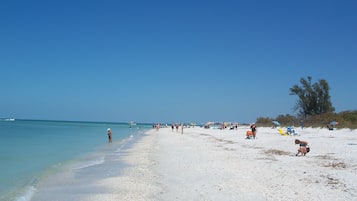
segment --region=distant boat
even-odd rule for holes
[[[6,119],[4,120],[6,121],[15,121],[15,118],[8,118]]]
[[[130,121],[129,124],[130,127],[135,126],[137,124],[133,121]]]

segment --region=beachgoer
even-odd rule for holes
[[[108,143],[112,143],[112,132],[110,128],[107,129],[108,139]]]
[[[250,127],[253,135],[254,140],[255,138],[256,140],[256,126],[254,123],[252,124],[251,125]]]
[[[301,120],[300,123],[301,129],[304,129],[304,120]]]
[[[299,153],[303,156],[305,156],[307,152],[308,142],[306,141],[301,141],[297,139],[295,139],[295,144],[299,144],[298,153],[295,155],[298,156],[299,154]]]
[[[174,124],[172,122],[171,127],[173,133],[174,130]]]
[[[252,139],[253,138],[253,134],[251,130],[250,132],[249,129],[246,133],[246,138],[244,139]]]
[[[334,130],[334,126],[333,125],[328,123],[327,126],[328,130]]]
[[[291,126],[287,127],[287,134],[292,135],[296,135],[294,128],[295,127],[289,127]]]
[[[183,130],[184,126],[182,122],[181,124],[181,134],[183,134]]]

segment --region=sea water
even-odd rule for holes
[[[75,185],[75,181],[85,183],[94,177],[109,176],[114,170],[117,175],[120,164],[116,159],[113,167],[113,158],[120,159],[121,150],[130,145],[130,141],[144,133],[151,126],[147,125],[140,125],[130,126],[126,123],[106,123],[84,122],[56,121],[22,120],[17,120],[13,121],[0,121],[0,200],[19,200],[23,201],[52,199],[63,200],[66,199],[59,199],[68,189],[68,184]],[[113,143],[108,144],[107,133],[107,128],[111,128],[113,135]],[[75,171],[77,173],[76,178],[70,177],[65,173]],[[52,185],[56,187],[49,191],[47,187]],[[97,170],[102,172],[93,171],[93,167]],[[77,182],[78,186],[82,185]]]

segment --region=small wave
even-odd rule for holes
[[[99,158],[101,159],[97,159],[89,161],[85,164],[83,164],[73,169],[77,169],[76,170],[85,168],[101,164],[105,162],[104,157]]]
[[[36,190],[37,189],[33,186],[30,186],[26,188],[23,194],[15,199],[17,201],[30,201]]]
[[[121,141],[120,146],[116,148],[118,149],[115,150],[115,153],[120,153],[124,148],[124,147],[128,146],[126,145],[133,140],[135,136],[134,136],[132,133],[129,137],[122,140]]]

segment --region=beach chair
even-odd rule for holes
[[[283,128],[278,128],[278,131],[280,135],[285,136],[289,136],[289,134],[284,132],[282,129]]]

